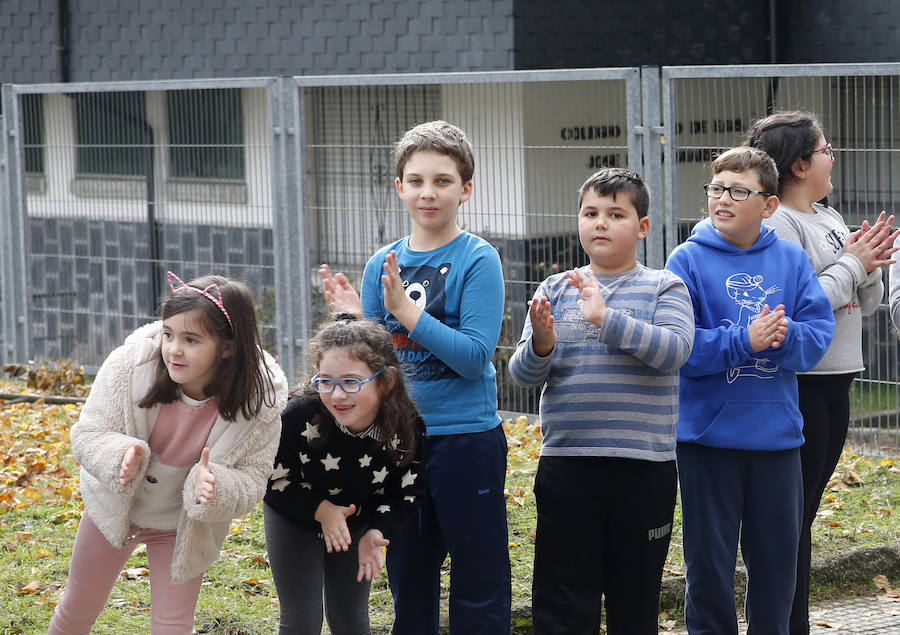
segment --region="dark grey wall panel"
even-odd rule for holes
[[[516,69],[599,67],[662,65],[769,63],[768,30],[768,2],[741,0],[687,0],[676,2],[661,0],[570,0],[561,4],[542,0],[514,0]]]
[[[57,40],[56,0],[0,0],[0,83],[29,82],[50,82],[58,80],[56,44]]]
[[[69,0],[71,81],[90,81],[197,78],[221,76],[282,76],[312,74],[495,70],[511,69],[513,65],[512,0],[473,0],[460,2],[392,0],[206,0],[119,0],[115,3],[92,0]],[[0,0],[0,56],[3,82],[57,81],[60,75],[56,59],[56,2],[52,0]]]
[[[838,0],[804,0],[800,2],[778,2],[781,27],[778,32],[780,57],[792,63],[860,62],[900,62],[900,4],[894,0],[868,0],[853,2]]]

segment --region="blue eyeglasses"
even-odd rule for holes
[[[329,394],[333,392],[335,387],[338,386],[346,393],[350,394],[360,392],[364,384],[371,382],[376,377],[381,373],[381,369],[369,377],[363,380],[350,377],[338,378],[339,379],[323,378],[318,374],[311,379],[311,384],[318,394]]]

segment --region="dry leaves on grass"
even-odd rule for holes
[[[863,481],[859,474],[850,465],[846,465],[841,469],[833,473],[826,487],[830,491],[844,491],[848,490],[852,487],[859,487],[863,485]]]
[[[68,396],[85,396],[90,388],[85,383],[85,375],[83,367],[77,365],[71,360],[64,360],[60,358],[54,362],[44,361],[39,367],[32,364],[8,364],[2,368],[3,372],[7,373],[14,377],[24,377],[31,392]]]
[[[70,445],[69,430],[77,419],[81,409],[80,405],[51,405],[40,403],[11,403],[0,401],[0,484],[0,513],[25,507],[37,502],[56,504],[78,498],[77,473],[69,453]],[[71,515],[72,509],[61,513]]]
[[[121,573],[121,577],[126,580],[132,580],[137,579],[140,577],[144,577],[149,575],[149,570],[144,567],[133,567],[124,569]]]
[[[891,587],[889,579],[884,575],[877,575],[873,578],[873,582],[878,589],[884,591],[885,596],[896,600],[900,600],[900,589],[896,589]]]
[[[507,420],[503,422],[503,428],[507,439],[509,463],[517,466],[526,465],[531,466],[539,458],[542,437],[539,423],[533,423],[524,415],[520,415],[514,420]],[[530,494],[529,490],[519,485],[512,485],[503,491],[509,505],[524,507]],[[507,471],[510,473],[517,468],[510,466]]]
[[[539,422],[531,423],[526,415],[520,415],[514,420],[505,420],[502,425],[507,438],[508,452],[514,458],[521,458],[535,461],[539,456],[542,437]]]

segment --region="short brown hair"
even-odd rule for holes
[[[778,170],[774,161],[770,156],[760,149],[746,146],[740,146],[726,151],[716,157],[711,165],[711,175],[714,176],[724,171],[739,172],[750,170],[755,172],[764,191],[770,194],[775,194],[778,190]]]
[[[412,154],[418,151],[432,151],[449,156],[455,161],[463,184],[472,180],[475,166],[474,155],[471,144],[467,136],[460,128],[442,120],[437,120],[420,124],[407,131],[397,143],[394,150],[396,175],[402,180],[404,172],[405,165]]]
[[[580,209],[586,192],[590,189],[600,196],[612,196],[614,200],[621,191],[630,195],[631,201],[635,208],[640,219],[647,216],[649,208],[650,196],[648,189],[639,175],[633,171],[622,168],[605,168],[596,172],[586,180],[579,190],[578,208]]]

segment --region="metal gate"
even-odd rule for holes
[[[409,232],[407,215],[394,191],[391,146],[410,125],[443,117],[467,131],[476,150],[475,194],[460,210],[460,225],[490,241],[502,253],[508,306],[496,355],[501,408],[536,413],[538,392],[515,387],[505,368],[521,330],[527,301],[543,277],[585,262],[576,231],[576,189],[590,173],[603,166],[627,166],[643,175],[651,191],[651,231],[638,257],[656,268],[706,210],[701,187],[716,151],[738,144],[750,122],[777,108],[800,108],[818,113],[838,156],[834,174],[836,205],[851,226],[893,207],[900,193],[896,155],[900,130],[900,64],[845,65],[627,68],[542,71],[21,85],[3,86],[0,155],[0,353],[3,362],[71,357],[93,370],[133,327],[154,317],[168,268],[186,277],[212,271],[244,279],[256,293],[264,338],[290,375],[304,370],[305,341],[325,313],[317,278],[318,264],[326,261],[358,282],[366,259],[380,246]],[[855,384],[854,416],[860,442],[897,448],[897,341],[883,308],[865,323],[864,344],[869,368]]]

